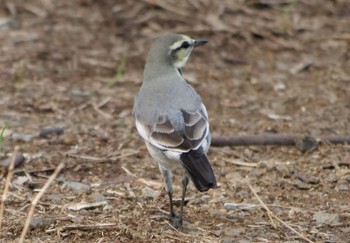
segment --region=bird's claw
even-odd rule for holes
[[[183,220],[181,216],[175,214],[171,217],[172,219],[172,223],[174,227],[175,228],[179,230],[183,230]]]

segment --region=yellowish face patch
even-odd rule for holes
[[[182,50],[178,51],[176,55],[176,59],[174,65],[175,63],[176,68],[182,68],[186,63],[188,59],[190,52],[190,51],[185,52],[185,50]]]
[[[193,44],[194,40],[193,41],[190,37],[183,35],[183,39],[177,41],[170,46],[170,53],[173,52],[174,52],[174,58],[175,56],[174,64],[176,67],[177,68],[181,68],[185,65],[188,58],[193,48]],[[185,42],[189,44],[190,46],[186,48],[184,48],[182,47]]]

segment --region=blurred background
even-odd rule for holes
[[[97,241],[118,239],[126,241],[175,241],[184,236],[180,232],[165,230],[167,223],[161,215],[167,209],[167,203],[157,166],[150,158],[143,143],[137,134],[131,114],[134,98],[142,82],[145,59],[152,40],[159,35],[171,32],[186,34],[193,38],[206,39],[209,43],[193,52],[183,72],[185,77],[197,90],[207,107],[213,136],[283,133],[307,135],[347,135],[350,128],[350,2],[346,0],[246,0],[229,1],[195,0],[170,1],[152,0],[105,1],[87,0],[67,1],[37,0],[1,0],[0,5],[0,129],[5,127],[1,144],[2,171],[6,171],[6,158],[10,157],[16,144],[26,160],[16,168],[5,214],[1,238],[15,240],[22,229],[22,223],[35,188],[40,188],[59,163],[65,162],[66,168],[52,190],[44,195],[28,237],[34,239],[57,241],[75,239]],[[350,215],[348,204],[350,187],[349,170],[350,163],[349,146],[335,146],[327,145],[318,151],[304,155],[293,148],[269,147],[213,148],[209,154],[219,178],[220,189],[199,195],[192,187],[188,207],[187,240],[241,242],[299,242],[300,238],[282,226],[274,228],[263,210],[228,210],[223,204],[233,202],[258,204],[245,183],[249,181],[269,204],[285,205],[289,209],[273,208],[280,217],[289,222],[314,241],[343,242],[349,238],[349,228],[343,224]],[[100,207],[79,211],[67,209],[67,204],[99,201],[109,202]],[[113,224],[107,227],[71,228],[67,226],[94,225],[98,222]],[[338,220],[329,222],[326,215],[314,215],[326,211]],[[39,134],[46,128],[59,130],[47,135]],[[75,183],[80,183],[84,190],[77,189]],[[1,189],[6,180],[1,177]]]

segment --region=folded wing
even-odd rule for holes
[[[136,120],[136,126],[141,136],[148,142],[157,148],[181,152],[186,152],[197,149],[199,148],[209,134],[209,125],[207,119],[207,114],[203,105],[203,109],[194,112],[182,111],[177,113],[171,117],[162,117],[157,124],[151,125],[146,125]]]

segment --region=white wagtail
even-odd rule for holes
[[[210,143],[211,138],[209,129],[208,116],[206,109],[200,97],[182,76],[182,68],[185,64],[193,48],[205,44],[207,40],[194,40],[187,36],[178,34],[166,34],[155,39],[147,56],[144,74],[144,81],[136,98],[133,113],[138,132],[145,141],[149,152],[154,159],[159,163],[159,167],[164,179],[166,189],[170,202],[170,213],[174,227],[182,229],[182,219],[185,196],[189,178],[200,192],[217,187],[216,178],[211,165],[206,156]],[[179,215],[175,215],[172,198],[173,191],[172,184],[172,172],[175,168],[183,172],[182,182],[183,186],[181,206]]]

